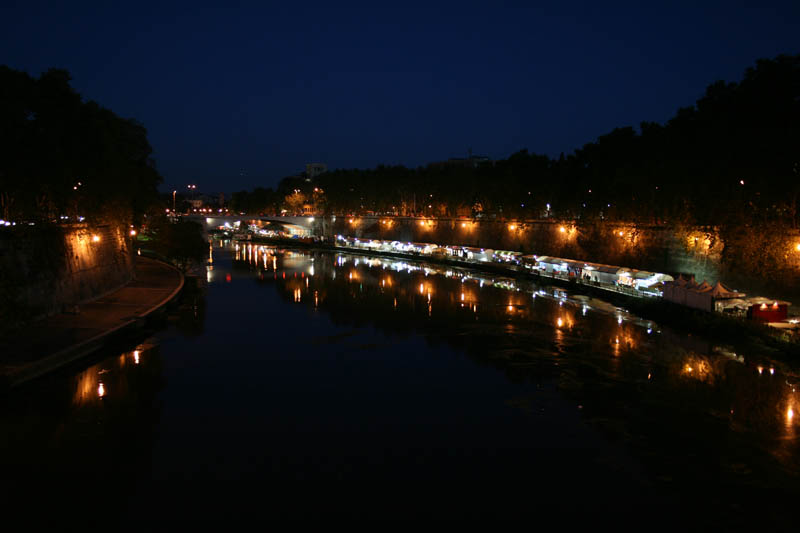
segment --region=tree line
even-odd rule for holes
[[[155,168],[145,128],[135,120],[122,118],[93,101],[86,101],[71,87],[69,72],[58,69],[50,69],[37,77],[0,65],[0,206],[3,220],[46,223],[83,219],[93,223],[134,223],[158,198],[157,187],[162,179]]]
[[[682,108],[666,123],[643,122],[637,127],[619,127],[567,155],[555,158],[522,150],[494,163],[465,160],[445,162],[414,169],[401,166],[382,166],[372,169],[338,169],[309,180],[299,176],[285,177],[276,189],[264,188],[234,193],[231,206],[237,211],[274,213],[298,211],[298,205],[311,205],[316,213],[343,214],[388,213],[403,215],[488,216],[515,219],[552,217],[583,220],[619,220],[651,224],[685,223],[699,225],[748,224],[754,221],[797,227],[800,186],[800,55],[782,55],[775,58],[758,60],[737,83],[720,81],[711,84],[693,106]]]

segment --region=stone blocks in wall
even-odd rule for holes
[[[124,227],[73,225],[64,227],[39,228],[29,227],[0,235],[0,288],[4,302],[0,308],[0,313],[7,315],[17,310],[19,319],[56,313],[73,308],[81,302],[95,298],[130,281],[133,276],[133,262],[127,233]]]

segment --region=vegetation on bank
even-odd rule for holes
[[[172,222],[162,215],[151,216],[145,232],[139,236],[138,243],[141,248],[174,265],[185,272],[193,266],[205,264],[209,249],[209,244],[204,235],[202,225],[195,222],[183,220]]]
[[[232,201],[234,211],[278,213],[281,209],[295,211],[306,202],[319,213],[343,214],[367,212],[448,216],[485,214],[508,218],[530,218],[597,219],[656,224],[679,222],[694,225],[778,224],[782,227],[797,227],[800,174],[800,55],[782,56],[769,60],[759,60],[754,67],[747,69],[741,82],[714,82],[692,107],[681,108],[665,125],[645,121],[637,127],[620,127],[569,154],[554,158],[522,150],[503,160],[485,162],[479,159],[452,160],[415,169],[382,166],[368,170],[332,170],[310,181],[301,176],[284,178],[276,190],[262,188],[234,193]]]
[[[36,224],[83,220],[90,224],[126,224],[139,223],[143,214],[158,200],[157,185],[163,180],[155,168],[145,128],[135,120],[122,118],[95,102],[85,100],[70,85],[70,76],[66,70],[51,69],[35,78],[24,72],[0,66],[0,215],[3,220]]]
[[[276,190],[262,188],[233,194],[232,210],[253,213],[296,213],[301,205],[310,205],[317,214],[381,214],[484,217],[501,220],[557,219],[575,230],[573,241],[587,259],[596,260],[608,245],[608,228],[624,229],[627,254],[649,265],[653,251],[636,238],[641,230],[654,226],[673,228],[686,242],[687,253],[713,256],[726,280],[743,286],[756,276],[767,291],[797,293],[800,289],[800,241],[798,201],[800,194],[800,55],[785,55],[757,61],[738,82],[714,82],[693,106],[680,109],[664,124],[644,122],[637,127],[620,127],[569,154],[554,158],[522,150],[505,159],[492,162],[464,159],[413,169],[397,166],[362,170],[336,169],[309,181],[301,177],[284,178]]]

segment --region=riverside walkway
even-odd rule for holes
[[[166,264],[145,257],[136,257],[135,279],[124,286],[93,300],[80,304],[78,313],[63,313],[42,319],[10,333],[0,339],[0,378],[5,386],[15,386],[35,378],[87,355],[101,347],[116,332],[142,324],[145,318],[165,305],[179,293],[184,283],[184,276],[176,269]]]

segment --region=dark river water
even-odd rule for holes
[[[797,522],[800,412],[796,374],[783,363],[715,341],[673,332],[602,302],[557,289],[469,271],[353,255],[216,244],[204,294],[185,294],[179,308],[143,337],[0,397],[0,447],[5,515],[85,524],[98,522],[114,529],[139,528],[164,522],[305,520],[314,518],[447,519],[511,519],[566,525],[607,523],[633,527],[673,525],[691,529],[728,528],[794,529]]]

